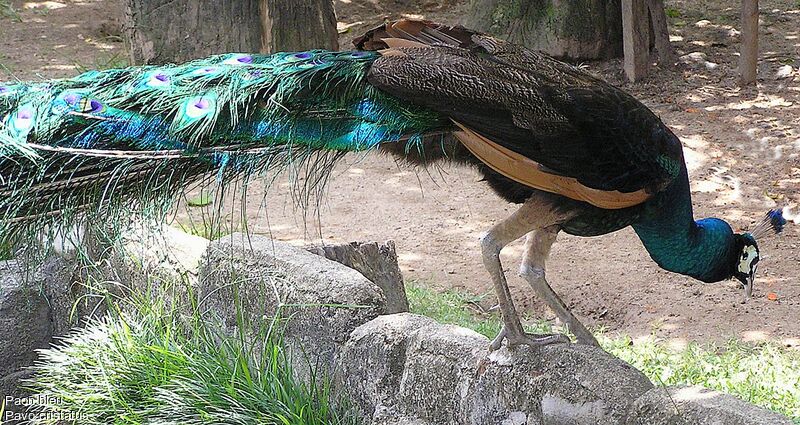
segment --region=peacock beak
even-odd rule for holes
[[[743,282],[743,285],[745,297],[746,300],[750,298],[751,298],[753,289],[754,279],[754,273],[750,273],[747,277],[745,282]]]

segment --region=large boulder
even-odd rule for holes
[[[65,333],[97,308],[93,307],[99,300],[84,296],[86,292],[85,286],[75,283],[75,274],[78,270],[74,261],[55,255],[37,266],[26,266],[16,260],[0,261],[0,342],[0,402],[5,396],[20,397],[26,395],[26,391],[20,386],[22,380],[30,376],[30,372],[26,369],[36,361],[37,357],[36,349],[48,348],[54,337]]]
[[[17,372],[33,363],[36,358],[35,350],[47,347],[52,339],[54,325],[51,319],[50,308],[41,288],[32,280],[25,278],[25,270],[14,260],[0,262],[0,341],[4,341],[0,346],[0,378],[4,378]],[[0,388],[0,392],[4,395],[11,392],[12,388]],[[12,384],[3,379],[4,386]]]
[[[114,267],[118,270],[125,270],[125,276],[118,276],[127,286],[138,287],[150,285],[154,277],[162,281],[182,281],[186,280],[195,284],[200,263],[210,243],[208,239],[195,235],[191,235],[171,226],[144,221],[131,224],[121,236],[123,251],[113,258]]]
[[[203,302],[200,308],[219,317],[230,327],[237,327],[242,319],[266,321],[279,316],[283,321],[283,337],[296,356],[306,357],[298,360],[298,365],[310,364],[319,366],[317,372],[328,373],[333,371],[335,354],[355,328],[384,313],[386,309],[386,300],[379,287],[354,270],[299,248],[263,237],[236,233],[211,243],[200,268],[199,297]]]
[[[731,424],[742,425],[792,425],[792,421],[783,416],[743,401],[731,396],[697,386],[684,387],[654,388],[638,399],[633,405],[626,425],[650,425],[654,424],[673,425],[727,425]]]
[[[653,387],[646,377],[625,363],[596,348],[576,345],[558,345],[540,348],[521,347],[510,351],[504,348],[488,354],[488,339],[468,329],[437,323],[431,319],[411,314],[383,315],[356,329],[338,357],[336,386],[347,392],[364,417],[376,425],[408,423],[497,425],[618,424],[622,422],[635,400]]]

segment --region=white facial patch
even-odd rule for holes
[[[755,246],[749,245],[744,248],[741,259],[738,266],[738,271],[744,274],[748,274],[751,272],[751,268],[752,262],[758,257],[758,252]]]

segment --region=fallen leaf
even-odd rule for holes
[[[767,294],[767,299],[771,301],[777,301],[778,297],[777,293],[771,292]]]
[[[202,207],[210,205],[214,202],[214,196],[208,193],[202,193],[197,196],[193,198],[187,200],[188,206],[193,207]]]

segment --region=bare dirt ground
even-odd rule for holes
[[[619,61],[588,64],[588,68],[640,98],[677,132],[685,145],[697,218],[715,216],[728,220],[735,229],[747,229],[772,206],[800,204],[800,4],[795,0],[776,0],[762,3],[760,80],[757,88],[737,88],[738,11],[722,0],[692,1],[668,0],[672,39],[680,55],[698,52],[706,55],[700,62],[658,69],[643,83],[624,83]],[[357,240],[396,240],[405,279],[441,289],[453,288],[487,296],[482,303],[488,308],[494,301],[488,276],[482,267],[477,240],[480,233],[516,209],[495,196],[471,169],[451,168],[420,170],[404,168],[389,158],[374,155],[364,158],[351,156],[336,169],[318,213],[306,220],[290,206],[290,185],[285,179],[271,189],[265,210],[256,206],[246,209],[249,229],[298,244],[343,242]],[[654,334],[680,345],[690,341],[722,340],[733,337],[755,340],[772,339],[793,346],[800,346],[800,226],[789,226],[782,237],[761,242],[762,260],[754,298],[745,304],[736,283],[705,284],[658,269],[630,229],[597,238],[559,237],[548,266],[549,281],[577,315],[588,324],[636,336]],[[117,0],[70,0],[32,2],[14,1],[19,18],[0,18],[0,80],[49,78],[74,75],[83,69],[117,64],[125,54],[119,36]],[[463,13],[463,6],[456,0],[336,0],[344,49],[355,34],[387,17],[413,16],[455,23]],[[502,257],[517,304],[532,317],[552,317],[514,271],[522,248],[518,242],[505,249]],[[790,64],[792,75],[778,79],[778,69]]]

